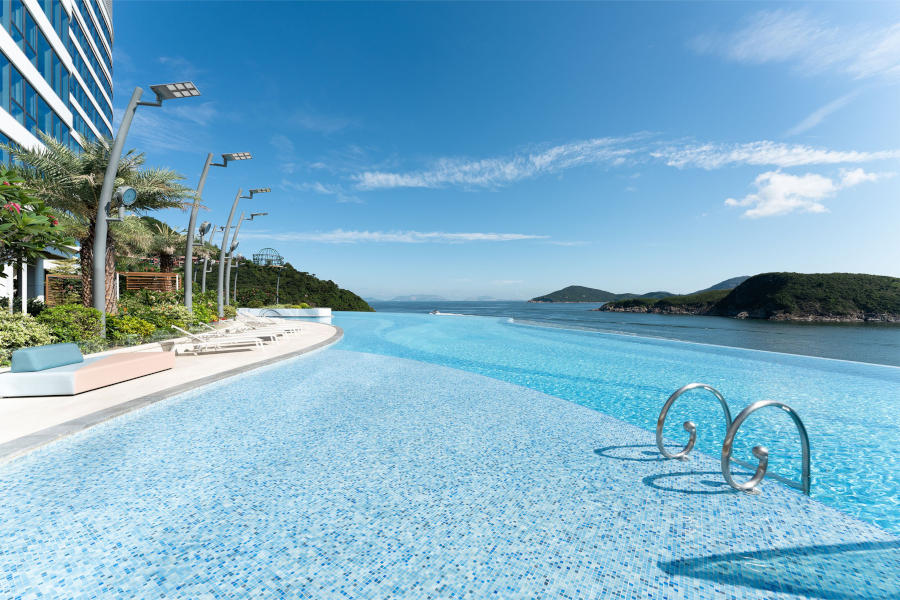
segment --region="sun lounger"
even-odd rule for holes
[[[241,333],[245,334],[249,337],[258,337],[272,341],[276,341],[280,337],[284,337],[288,334],[284,330],[277,328],[264,328],[257,329],[242,327],[238,324],[221,328],[216,328],[201,322],[201,326],[205,327],[208,331],[198,334],[202,337],[221,337]]]
[[[256,337],[207,336],[205,337],[191,333],[174,325],[171,327],[191,339],[191,343],[187,349],[182,350],[182,353],[189,353],[210,352],[239,349],[241,348],[250,349],[263,346],[262,338]]]
[[[12,355],[12,364],[10,372],[0,375],[0,396],[7,397],[73,395],[169,369],[174,366],[175,355],[171,352],[127,352],[98,357],[84,358],[76,344],[55,344],[15,350]]]
[[[276,327],[288,333],[301,333],[301,327],[287,323],[283,320],[278,320],[265,317],[248,315],[244,313],[238,313],[234,319],[239,323],[255,329]]]

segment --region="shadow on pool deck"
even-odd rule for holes
[[[642,480],[643,484],[649,487],[664,491],[704,495],[738,493],[732,490],[723,479],[720,471],[677,471],[670,473],[665,473],[645,476]],[[602,458],[635,462],[665,462],[669,460],[660,455],[655,445],[643,444],[631,444],[629,445],[614,445],[595,449],[593,453]],[[673,487],[659,484],[660,480],[679,477],[691,478],[685,482],[693,487]],[[670,463],[674,466],[687,464],[677,460]],[[710,475],[713,479],[696,479],[701,475]],[[624,454],[615,454],[620,450],[625,450]],[[740,471],[735,471],[735,475],[740,475]]]
[[[753,552],[738,552],[659,562],[658,566],[666,573],[749,587],[772,592],[794,594],[827,600],[900,600],[900,540],[891,541],[793,547]]]
[[[646,444],[634,444],[630,445],[618,445],[602,447],[594,450],[594,453],[603,458],[608,458],[625,461],[640,462],[660,462],[668,460],[661,456],[655,446]],[[615,450],[625,449],[630,453],[640,455],[638,456],[626,456],[614,454]],[[632,449],[642,448],[651,449],[653,450],[645,450],[638,452]]]

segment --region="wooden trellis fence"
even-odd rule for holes
[[[45,305],[52,306],[69,303],[77,303],[81,301],[82,282],[79,275],[45,274]],[[125,278],[124,290],[133,290],[148,289],[156,291],[176,291],[180,289],[181,281],[180,275],[175,273],[145,272],[121,272],[116,275]],[[117,293],[120,288],[117,284]]]

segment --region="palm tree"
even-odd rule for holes
[[[26,149],[15,147],[7,147],[14,158],[24,163],[23,176],[28,186],[50,206],[66,215],[71,234],[80,242],[81,275],[83,284],[82,301],[87,306],[92,306],[91,275],[92,253],[96,216],[103,181],[110,154],[110,143],[106,140],[86,142],[82,152],[76,152],[51,137],[41,134],[44,148]],[[194,192],[178,183],[184,177],[170,169],[144,167],[145,159],[144,154],[130,150],[119,161],[115,186],[127,185],[137,190],[137,201],[131,206],[131,210],[142,212],[175,207],[184,208],[184,203]],[[116,228],[110,227],[107,236],[105,264],[106,268],[106,311],[116,313],[115,282],[115,270]],[[110,211],[119,209],[114,201]]]
[[[176,252],[183,247],[184,241],[184,236],[165,223],[157,222],[150,225],[151,241],[150,248],[151,252],[157,256],[159,260],[160,271],[164,273],[172,273],[174,266],[174,260]]]

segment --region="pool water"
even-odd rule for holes
[[[631,336],[523,325],[506,318],[375,313],[335,313],[335,323],[346,330],[340,348],[419,360],[481,374],[563,398],[653,431],[662,405],[671,393],[686,383],[700,381],[717,388],[727,400],[733,417],[755,400],[773,399],[786,403],[799,413],[810,435],[813,498],[883,528],[900,534],[900,368]],[[770,407],[756,413],[742,426],[735,444],[735,455],[756,464],[749,451],[755,445],[765,445],[770,451],[770,470],[798,481],[800,474],[800,441],[789,416]],[[726,427],[718,401],[703,391],[682,395],[668,415],[665,434],[669,440],[687,442],[681,424],[689,419],[698,425],[698,450],[718,458]]]
[[[585,407],[498,379],[424,362],[342,349],[337,346],[213,384],[109,421],[0,465],[0,598],[122,599],[303,598],[322,600],[533,599],[704,600],[881,600],[900,597],[900,538],[775,483],[756,496],[734,492],[720,481],[716,460],[699,453],[686,462],[660,459],[650,432]]]

